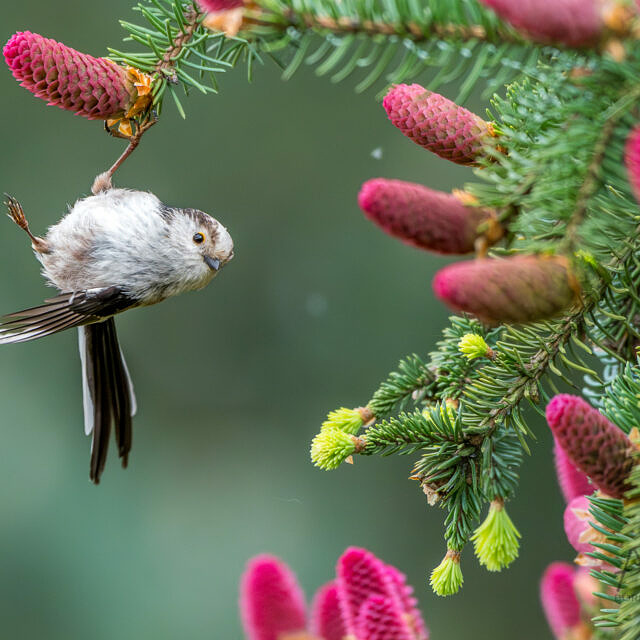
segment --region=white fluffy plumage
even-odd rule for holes
[[[36,254],[43,266],[43,275],[61,291],[77,291],[119,285],[123,291],[143,304],[152,304],[173,295],[204,287],[218,273],[204,261],[205,255],[225,264],[233,256],[233,242],[226,228],[209,215],[190,209],[174,209],[166,206],[152,193],[122,189],[111,189],[78,201],[58,223],[50,228],[45,238],[49,252]],[[203,244],[196,244],[193,239],[197,232],[204,236]]]

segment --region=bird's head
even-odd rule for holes
[[[185,270],[183,274],[185,289],[197,289],[206,285],[233,256],[233,241],[227,229],[213,217],[201,211],[193,209],[174,209],[169,224],[169,232],[172,244],[182,254],[179,262]]]

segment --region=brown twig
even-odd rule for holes
[[[179,54],[184,46],[191,40],[198,25],[199,19],[202,14],[194,7],[190,7],[185,13],[186,24],[183,31],[174,38],[174,46],[167,49],[162,59],[156,64],[155,69],[156,73],[163,76],[167,76],[167,71],[173,72],[168,76],[168,81],[176,85],[178,81],[174,68],[175,65],[174,60]]]
[[[151,108],[143,114],[140,118],[135,120],[135,133],[130,136],[123,135],[116,129],[111,129],[105,122],[105,127],[110,135],[128,140],[128,146],[109,169],[96,177],[92,186],[92,193],[95,194],[112,188],[111,178],[124,162],[135,150],[138,146],[144,133],[159,120]],[[173,39],[173,45],[167,49],[162,58],[155,66],[155,78],[162,77],[172,84],[176,84],[178,80],[174,69],[175,65],[175,60],[185,46],[192,38],[198,25],[201,14],[194,6],[185,11],[186,23],[181,33]]]
[[[157,117],[150,115],[136,127],[136,131],[134,135],[126,138],[129,142],[128,146],[111,167],[107,171],[100,174],[95,178],[91,190],[94,195],[102,191],[108,190],[112,188],[111,178],[118,169],[133,152],[138,146],[144,133],[157,122]],[[119,137],[124,137],[115,132],[109,131],[110,134]]]

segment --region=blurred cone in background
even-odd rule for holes
[[[453,309],[471,313],[487,323],[496,324],[504,322],[525,323],[550,318],[569,307],[575,298],[577,285],[565,258],[552,256],[521,256],[481,259],[452,264],[439,271],[434,278],[433,285],[436,296]]]
[[[364,182],[358,197],[359,205],[367,217],[389,234],[410,245],[438,253],[447,254],[466,254],[474,251],[476,241],[482,235],[478,229],[482,223],[487,223],[487,231],[492,237],[499,236],[499,226],[491,212],[477,207],[467,206],[455,195],[433,190],[421,185],[403,181],[378,178]]]

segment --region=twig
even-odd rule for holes
[[[156,123],[158,119],[154,112],[151,110],[146,112],[136,123],[136,130],[133,136],[124,136],[115,130],[111,130],[105,123],[105,127],[110,135],[126,139],[130,142],[125,150],[108,170],[95,177],[91,190],[94,195],[112,188],[111,178],[124,162],[135,150],[138,146],[144,133]],[[194,7],[190,7],[185,13],[186,22],[180,35],[174,38],[173,43],[166,51],[164,55],[155,67],[155,77],[165,77],[168,82],[177,83],[175,72],[171,75],[175,62],[182,50],[192,38],[202,14]]]
[[[125,150],[108,170],[96,176],[91,189],[94,195],[102,191],[106,191],[112,188],[111,178],[118,169],[133,152],[138,146],[145,132],[158,121],[157,117],[152,116],[137,127],[136,133],[132,136],[127,138],[129,140],[129,144]]]

